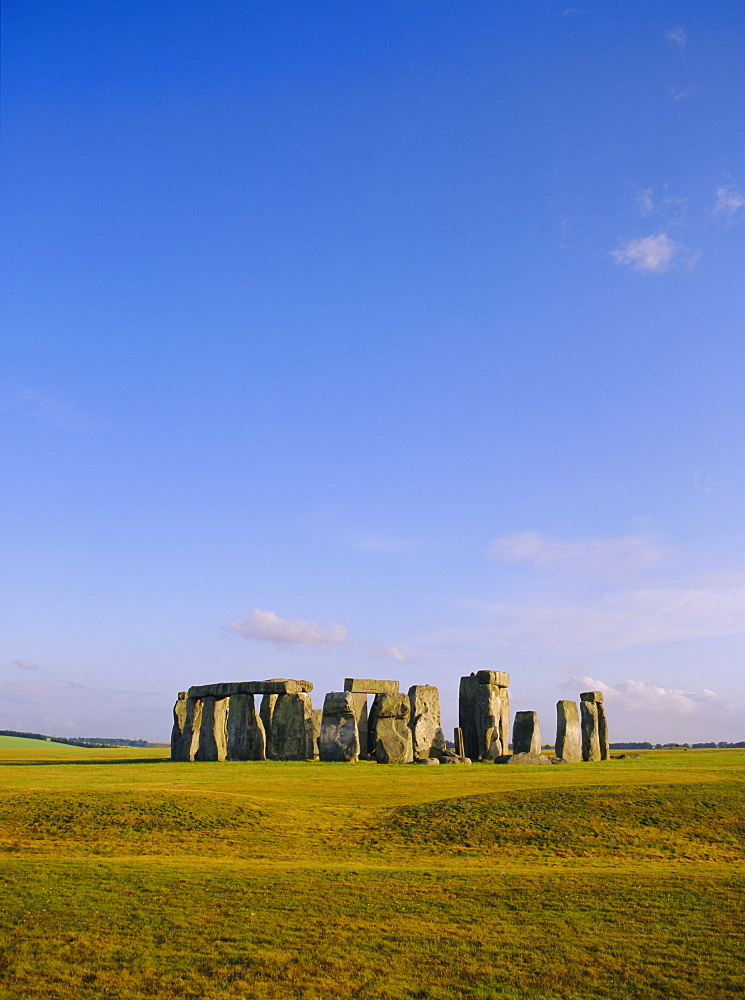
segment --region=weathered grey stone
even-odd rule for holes
[[[319,760],[319,742],[322,718],[322,709],[313,709],[311,713],[310,726],[310,743],[313,753],[312,759]]]
[[[444,734],[440,722],[439,692],[436,687],[429,685],[414,685],[409,690],[408,694],[410,706],[410,725],[412,732],[413,751],[415,759],[427,759],[438,756],[446,747]]]
[[[193,761],[197,759],[197,753],[199,748],[203,707],[203,700],[188,698],[186,719],[182,736],[181,753],[180,760],[185,761]]]
[[[182,759],[181,755],[182,751],[183,734],[186,722],[187,712],[187,696],[186,692],[179,692],[173,711],[173,723],[171,737],[171,760],[178,761]]]
[[[265,736],[267,748],[270,747],[272,719],[277,700],[280,693],[286,693],[281,690],[276,693],[268,692],[263,693],[260,709],[260,716],[265,732]],[[282,678],[275,678],[265,682],[268,685],[274,685],[278,687],[287,683],[287,680]]]
[[[321,761],[341,761],[352,762],[358,760],[360,751],[359,737],[353,697],[350,692],[330,692],[325,696],[319,741],[319,753]]]
[[[551,759],[539,753],[527,752],[521,752],[519,753],[514,753],[507,759],[506,763],[510,765],[551,765]]]
[[[454,745],[455,751],[458,756],[463,756],[465,752],[464,747],[463,732],[460,727],[454,727]]]
[[[346,678],[344,682],[344,690],[353,693],[376,694],[397,694],[399,691],[399,682],[394,680],[381,680],[350,678]]]
[[[480,680],[478,673],[461,678],[459,694],[459,727],[463,731],[464,750],[472,759],[489,758],[494,755],[499,747],[503,750],[507,747],[509,736],[509,696],[507,688]],[[508,680],[510,675],[495,671],[483,671],[479,673],[485,677],[493,675]]]
[[[554,756],[549,758],[550,763],[554,765],[567,765],[571,763],[568,759],[561,758]]]
[[[254,694],[234,694],[229,699],[227,726],[227,756],[229,760],[237,761],[258,760],[266,760],[266,739],[263,724],[256,710]]]
[[[479,683],[495,685],[504,688],[509,687],[510,681],[510,674],[502,671],[482,670],[477,671],[475,675]]]
[[[589,692],[580,693],[580,700],[583,702],[587,702],[599,704],[603,702],[603,693],[598,691],[593,691]]]
[[[404,764],[413,761],[413,747],[411,730],[409,726],[410,714],[410,703],[407,695],[399,694],[380,694],[375,699],[377,707],[375,727],[375,758],[378,763]]]
[[[415,758],[413,762],[414,764],[423,765],[440,765],[440,760],[434,756],[429,758]]]
[[[378,718],[376,728],[375,758],[378,764],[405,764],[413,761],[412,735],[407,720],[387,716]]]
[[[271,726],[269,738],[267,742],[267,755],[269,759],[278,761],[305,760],[313,756],[313,750],[309,738],[309,723],[312,727],[312,709],[311,696],[304,692],[294,694],[282,694],[277,696],[271,715]]]
[[[369,759],[368,716],[367,693],[351,693],[352,697],[355,711],[355,716],[357,723],[360,746],[360,759]]]
[[[189,687],[188,698],[196,698],[213,697],[218,699],[231,696],[235,694],[272,694],[276,695],[283,694],[309,693],[314,689],[311,681],[279,678],[260,681],[227,682]]]
[[[581,714],[582,746],[582,761],[595,761],[600,760],[600,751],[598,717],[598,707],[597,703],[583,699],[580,704]]]
[[[204,697],[203,702],[201,724],[199,734],[199,744],[195,759],[201,761],[223,761],[227,759],[227,722],[229,698],[222,698]]]
[[[598,737],[600,760],[609,760],[610,754],[607,719],[604,704],[596,702],[598,722]]]
[[[572,762],[581,761],[582,757],[581,730],[578,710],[576,702],[569,700],[558,700],[557,705],[557,727],[555,749],[556,757]]]
[[[541,749],[541,739],[537,713],[532,711],[522,711],[515,714],[513,729],[513,756],[526,754],[540,755]]]

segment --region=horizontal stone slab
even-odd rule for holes
[[[399,682],[392,680],[378,680],[368,679],[346,678],[344,682],[344,690],[351,693],[380,694],[399,694]]]
[[[312,691],[313,685],[310,681],[302,680],[287,679],[281,680],[247,681],[217,683],[190,687],[188,691],[188,698],[200,698],[209,697],[222,698],[239,694],[268,695],[298,694]]]
[[[475,673],[478,682],[484,684],[490,684],[505,688],[509,686],[510,680],[510,674],[502,671],[482,670]]]
[[[603,702],[603,693],[598,691],[592,691],[588,692],[580,693],[580,701],[594,703],[598,704]]]

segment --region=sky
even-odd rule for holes
[[[538,710],[544,742],[554,739],[556,700],[604,691],[612,741],[745,740],[745,619],[744,503],[745,9],[740,1],[472,0],[4,0],[2,16],[2,342],[0,348],[0,728],[64,735],[168,740],[175,694],[193,684],[282,676],[312,680],[316,707],[350,675],[438,685],[446,731],[457,724],[458,678],[480,668],[510,672],[512,710]]]

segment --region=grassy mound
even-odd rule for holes
[[[529,790],[454,798],[428,804],[404,806],[390,811],[371,831],[377,849],[398,849],[404,844],[437,851],[500,853],[506,850],[561,856],[675,857],[715,860],[745,858],[745,820],[742,807],[743,789],[737,785],[709,783],[686,785]]]
[[[114,792],[107,790],[104,794],[78,793],[71,797],[57,793],[14,794],[0,799],[0,849],[15,850],[21,844],[27,849],[50,847],[63,843],[69,848],[74,845],[165,850],[187,841],[192,846],[221,839],[249,834],[260,820],[260,811],[244,802],[195,796],[187,797]]]

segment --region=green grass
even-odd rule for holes
[[[468,767],[434,768],[296,764],[172,764],[154,750],[77,750],[42,747],[0,754],[0,998],[155,1000],[254,998],[441,1000],[454,997],[520,1000],[731,1000],[744,992],[742,927],[745,755],[741,751],[651,752],[642,759],[550,768]]]

